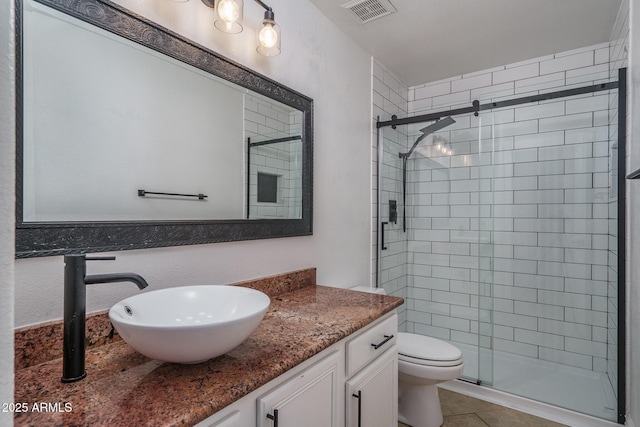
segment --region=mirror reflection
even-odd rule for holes
[[[28,1],[24,9],[23,60],[24,127],[23,142],[23,222],[51,222],[244,219],[302,219],[303,112],[220,78],[209,73],[39,4]]]
[[[302,218],[302,112],[277,104],[272,100],[257,96],[245,95],[245,123],[244,127],[247,144],[246,182],[247,182],[246,218]]]
[[[313,227],[313,102],[310,98],[137,15],[108,0],[16,0],[16,172],[16,258],[200,244],[311,235]]]

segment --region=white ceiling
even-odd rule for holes
[[[537,57],[609,41],[621,0],[390,0],[397,12],[363,24],[347,9],[339,6],[348,0],[310,0],[313,4],[342,30],[409,86],[425,83],[452,76],[478,71]]]

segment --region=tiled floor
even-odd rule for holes
[[[444,419],[443,427],[563,427],[567,427],[562,424],[547,420],[501,406],[440,388],[439,393]],[[400,422],[397,427],[409,427]]]

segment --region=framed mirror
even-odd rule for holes
[[[16,250],[17,258],[56,255],[72,252],[95,252],[307,235],[312,234],[313,100],[106,0],[16,0],[17,67]]]

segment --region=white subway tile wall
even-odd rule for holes
[[[595,371],[606,372],[615,390],[617,381],[617,266],[616,191],[617,94],[613,91],[494,111],[479,118],[458,116],[455,123],[439,133],[444,148],[451,147],[453,153],[437,152],[436,138],[430,136],[409,161],[407,199],[408,234],[401,232],[402,211],[401,162],[396,155],[411,146],[424,124],[384,128],[381,205],[381,221],[388,221],[388,200],[398,201],[399,222],[385,226],[386,250],[381,252],[380,282],[389,293],[406,298],[401,313],[401,329],[457,342],[487,347]],[[609,42],[408,88],[372,59],[373,177],[372,278],[376,282],[376,167],[377,153],[375,119],[422,114],[468,105],[473,100],[494,101],[616,80],[618,69],[626,66],[629,29],[629,0],[625,0]]]
[[[250,151],[250,189],[249,212],[250,218],[300,218],[302,213],[302,170],[301,166],[302,154],[302,141],[293,141],[253,147]],[[244,100],[245,120],[245,138],[251,138],[251,142],[257,142],[302,134],[302,113],[285,108],[280,108],[270,100],[265,100],[257,96],[245,94]],[[257,179],[258,172],[277,176],[277,203],[257,202]]]
[[[610,117],[611,94],[600,92],[481,113],[479,118],[472,115],[454,117],[457,123],[427,138],[409,163],[407,260],[399,253],[393,254],[393,262],[404,262],[407,287],[407,330],[462,343],[486,346],[508,352],[602,372],[610,366],[614,320],[607,312],[617,303],[609,295],[615,290],[615,195],[612,191],[612,130],[614,117]],[[478,98],[482,103],[597,83],[609,80],[609,42],[493,69],[408,88],[408,115],[419,115],[468,104]],[[423,124],[409,127],[407,137],[399,126],[395,131],[384,129],[386,145],[395,142],[412,144]],[[382,182],[386,190],[399,192],[399,176]],[[383,84],[374,82],[374,98],[388,96],[389,88],[375,96]],[[611,54],[625,50],[612,44]],[[402,115],[402,110],[383,112]],[[396,156],[392,163],[401,165]]]
[[[408,257],[406,236],[402,228],[402,166],[397,154],[407,150],[407,126],[401,126],[394,130],[388,127],[381,130],[382,137],[383,158],[380,169],[380,200],[381,218],[378,220],[376,200],[377,184],[378,180],[377,173],[377,130],[375,125],[377,120],[390,120],[391,116],[406,117],[408,109],[408,89],[401,81],[372,58],[372,144],[373,148],[372,183],[373,192],[372,199],[372,282],[376,283],[377,278],[376,263],[376,255],[378,248],[376,240],[376,226],[380,226],[380,222],[386,222],[384,236],[385,250],[380,252],[380,284],[388,294],[405,298],[407,302],[398,309],[400,331],[406,329],[407,309],[411,305],[407,297],[407,265]],[[398,208],[396,223],[389,220],[389,200],[395,200]]]

